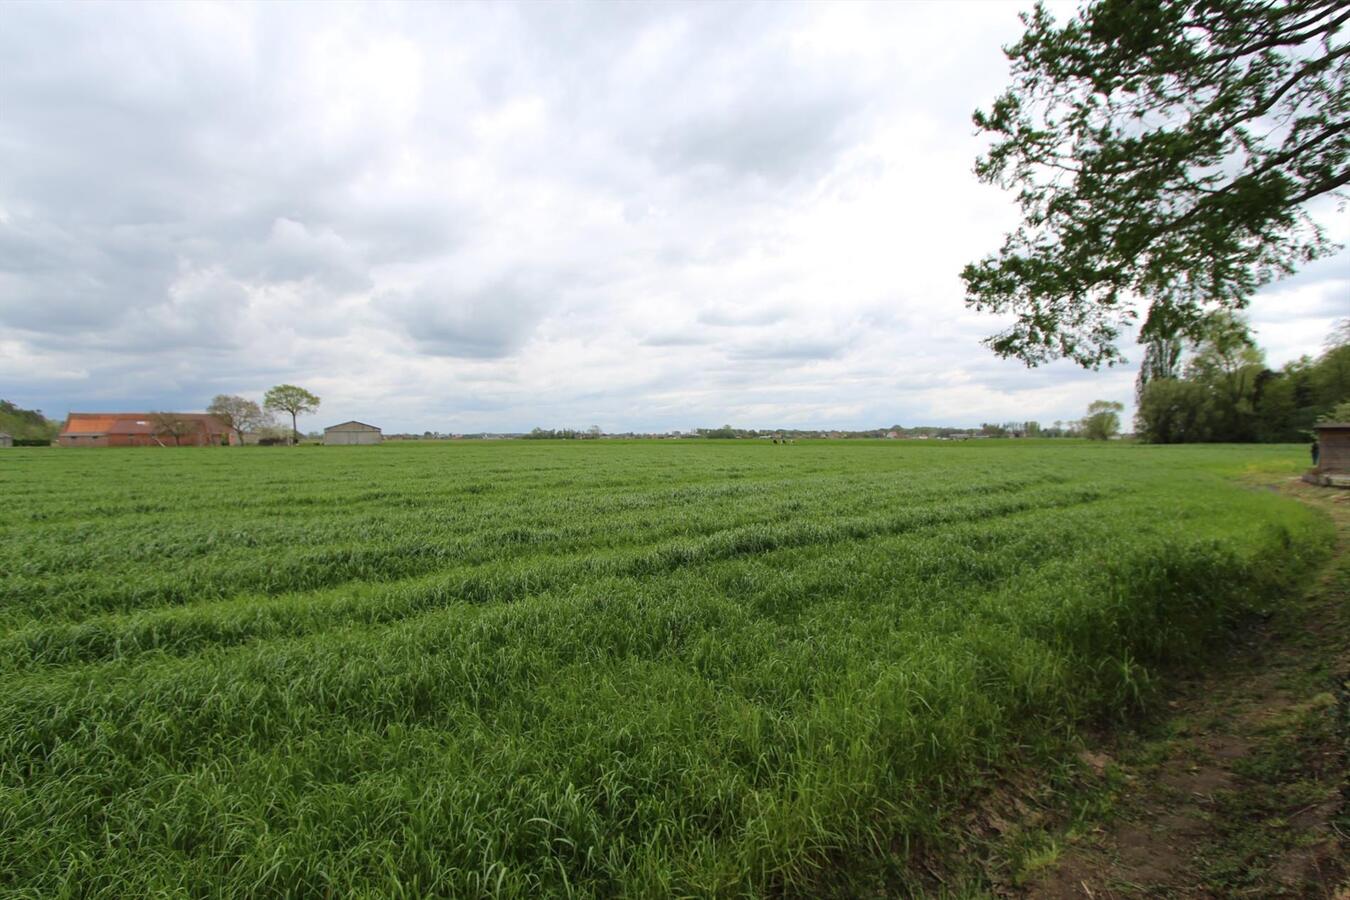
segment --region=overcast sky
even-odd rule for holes
[[[1019,3],[860,4],[198,5],[4,4],[0,29],[0,397],[44,411],[202,409],[216,392],[260,398],[271,384],[298,382],[324,399],[304,430],[356,417],[393,431],[524,430],[536,425],[661,430],[702,425],[859,427],[1077,418],[1092,399],[1131,400],[1134,367],[1091,373],[1062,363],[1034,370],[995,357],[979,343],[999,322],[964,309],[960,266],[995,249],[1017,215],[1009,197],[970,174],[980,147],[969,118],[1008,82],[1000,47],[1020,35]],[[1252,317],[1271,364],[1316,351],[1335,317],[1350,315],[1350,253],[1341,253],[1258,297]],[[1349,215],[1328,202],[1318,212],[1334,240],[1350,242]]]

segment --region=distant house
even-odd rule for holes
[[[13,446],[13,436],[5,432],[0,432],[0,448],[7,448]]]
[[[216,417],[202,413],[80,413],[72,412],[68,416],[58,437],[58,445],[62,447],[128,447],[233,445],[238,442],[232,431]]]
[[[380,443],[383,438],[381,429],[371,425],[355,421],[350,421],[324,428],[324,445],[368,445]]]

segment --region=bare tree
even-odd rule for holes
[[[156,438],[172,438],[175,446],[181,446],[182,439],[198,432],[202,427],[201,423],[193,419],[187,418],[175,413],[158,412],[152,414],[151,418]]]
[[[235,433],[240,444],[243,445],[245,432],[256,431],[269,423],[269,417],[257,403],[235,395],[217,395],[206,410]]]

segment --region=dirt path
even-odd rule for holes
[[[1350,495],[1293,482],[1279,489],[1330,512],[1337,526],[1337,554],[1305,599],[1250,633],[1220,670],[1181,686],[1164,721],[1104,740],[1081,754],[1087,768],[1096,770],[1100,792],[1110,799],[1050,840],[1046,850],[1001,891],[1009,895],[1052,898],[1178,897],[1327,897],[1350,900],[1350,781],[1346,778],[1350,727]]]

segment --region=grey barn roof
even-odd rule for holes
[[[352,420],[324,428],[325,432],[331,431],[344,430],[351,426],[358,426],[358,428],[353,430],[367,429],[369,430],[380,431],[381,429],[376,426],[371,425],[354,420]]]

